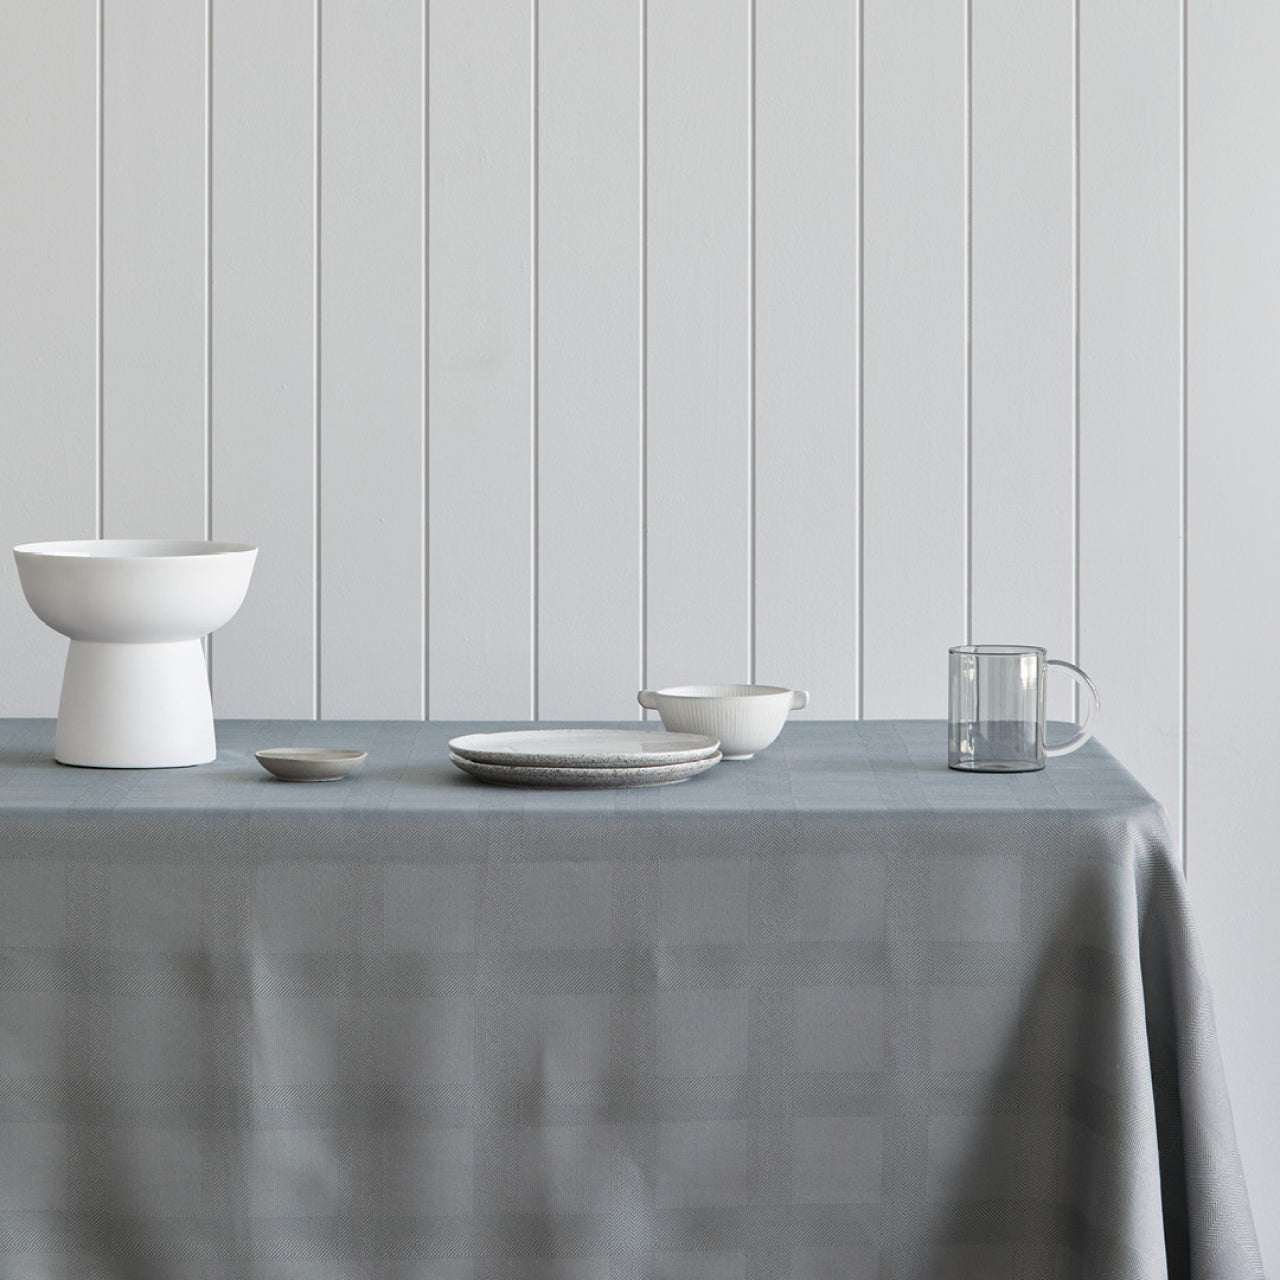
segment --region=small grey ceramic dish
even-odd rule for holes
[[[351,749],[293,747],[258,749],[254,756],[263,767],[282,781],[313,782],[338,780],[353,773],[361,767],[367,758],[367,752]]]

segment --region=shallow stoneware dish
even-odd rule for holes
[[[808,692],[778,686],[725,684],[677,686],[657,691],[642,690],[637,696],[640,706],[658,711],[667,731],[712,735],[720,740],[721,750],[726,761],[748,759],[771,744],[779,734],[790,711],[804,708],[808,703]]]
[[[706,735],[623,729],[550,729],[468,734],[451,740],[448,745],[453,753],[464,758],[489,764],[584,768],[650,767],[707,758],[719,749],[718,739]]]
[[[352,774],[362,766],[367,757],[367,752],[353,749],[288,747],[255,750],[255,757],[264,768],[277,777],[285,781],[310,782],[339,780]]]
[[[610,768],[604,767],[561,768],[487,763],[468,759],[451,752],[450,760],[459,769],[486,782],[509,786],[551,788],[584,788],[599,789],[663,785],[682,782],[710,769],[721,760],[719,751],[705,758],[671,764],[649,765]]]

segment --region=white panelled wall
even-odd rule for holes
[[[1051,0],[1028,6],[979,0],[116,0],[0,1],[0,534],[7,542],[85,536],[214,536],[262,546],[244,610],[210,645],[216,709],[224,717],[635,718],[637,688],[685,681],[758,679],[809,688],[812,717],[944,716],[946,647],[961,640],[1038,642],[1090,669],[1104,694],[1100,738],[1161,798],[1178,832],[1215,985],[1222,1039],[1264,1253],[1280,1266],[1280,1021],[1272,990],[1280,962],[1280,870],[1272,806],[1280,669],[1269,653],[1280,621],[1280,429],[1280,10],[1267,0]],[[29,615],[8,558],[0,562],[0,714],[54,714],[63,644]]]

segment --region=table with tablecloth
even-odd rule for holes
[[[532,790],[487,786],[449,764],[447,739],[484,724],[222,721],[216,762],[184,770],[92,771],[52,763],[52,721],[0,721],[0,1275],[27,1280],[302,1280],[835,1280],[995,1277],[1256,1277],[1262,1275],[1214,1031],[1211,1001],[1166,820],[1148,793],[1096,742],[1034,774],[972,775],[948,770],[943,722],[796,720],[766,752],[673,786],[616,790]],[[365,747],[363,773],[338,783],[288,784],[260,770],[253,749],[294,744]]]

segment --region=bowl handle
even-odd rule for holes
[[[790,710],[799,710],[804,708],[808,705],[809,695],[807,691],[801,690],[794,690],[792,694],[790,706]]]
[[[640,705],[647,709],[654,710],[658,710],[657,695],[652,691],[644,690],[637,693],[637,700]]]

